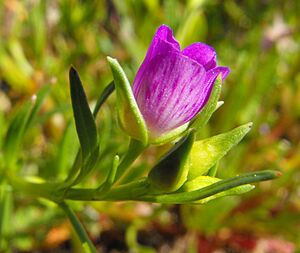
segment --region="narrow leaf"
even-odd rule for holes
[[[217,135],[203,140],[197,141],[193,145],[190,157],[190,168],[189,172],[188,179],[191,180],[205,173],[213,166],[234,146],[241,141],[244,136],[251,130],[252,122],[247,124],[243,125],[232,130],[228,132]]]
[[[117,155],[115,155],[113,162],[113,164],[111,170],[109,172],[105,181],[99,188],[99,195],[100,193],[102,194],[110,190],[111,187],[115,181],[116,173],[118,168],[119,162],[119,156]]]
[[[186,203],[190,203],[198,201],[214,195],[224,191],[226,191],[235,187],[243,185],[262,181],[271,180],[279,177],[282,174],[278,171],[267,170],[261,171],[249,173],[231,178],[222,180],[200,189],[189,192],[182,192],[178,193],[168,194],[153,196],[143,196],[134,199],[137,200],[161,203],[177,204]]]
[[[180,190],[180,192],[189,192],[197,190],[211,185],[217,182],[221,181],[221,179],[213,177],[207,176],[201,176],[189,181],[187,181]],[[213,199],[220,197],[231,195],[243,194],[255,188],[255,186],[249,184],[245,184],[245,185],[238,186],[227,190],[208,197],[194,202],[197,203],[205,203]]]
[[[97,145],[97,133],[94,118],[90,110],[87,100],[86,95],[83,88],[82,83],[76,70],[72,66],[69,73],[70,85],[70,89],[72,104],[73,112],[76,126],[77,134],[78,135],[82,151],[82,154],[84,159],[93,152]]]
[[[113,80],[112,82],[110,82],[101,94],[97,101],[96,105],[93,111],[93,116],[95,119],[101,107],[106,100],[114,90],[115,89]],[[78,172],[80,168],[82,162],[81,155],[81,149],[79,148],[77,152],[77,154],[67,178],[66,178],[65,182],[71,182],[77,175],[78,177]]]

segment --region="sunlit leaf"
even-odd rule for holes
[[[213,166],[234,146],[241,141],[244,136],[251,130],[252,122],[247,124],[243,125],[232,130],[228,132],[221,134],[202,140],[195,142],[192,148],[189,161],[190,168],[188,176],[189,180],[193,179],[205,173]]]

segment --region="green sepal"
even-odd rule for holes
[[[252,122],[247,124],[243,125],[232,130],[228,132],[224,133],[199,141],[195,141],[190,154],[189,161],[190,168],[189,170],[188,179],[191,180],[206,173],[212,167],[234,146],[241,141],[244,136],[251,130]]]
[[[216,80],[212,91],[209,99],[207,103],[204,107],[198,114],[190,123],[189,127],[192,128],[196,129],[197,131],[201,129],[208,122],[212,115],[218,107],[220,104],[218,106],[218,100],[220,96],[222,87],[222,79],[220,75]]]
[[[211,185],[220,181],[222,180],[220,179],[215,177],[205,176],[200,176],[190,181],[187,181],[181,188],[178,192],[189,192],[197,190]],[[202,204],[216,198],[231,195],[236,195],[245,193],[255,188],[255,186],[248,184],[244,184],[246,185],[241,185],[224,191],[208,197],[200,200],[195,201],[194,203],[200,203]]]
[[[83,88],[82,83],[76,70],[72,66],[69,73],[70,85],[70,89],[72,104],[73,112],[75,121],[76,129],[80,144],[82,152],[83,160],[89,157],[93,153],[97,146],[97,133],[95,121],[88,104],[87,98]]]
[[[151,170],[148,175],[149,182],[152,186],[154,191],[167,193],[175,191],[183,185],[187,178],[189,166],[188,165],[187,160],[193,144],[194,140],[194,133],[190,132],[187,136],[183,137],[168,153],[163,156],[157,164]]]
[[[117,60],[110,57],[107,57],[109,63],[113,74],[116,91],[117,97],[117,104],[118,118],[120,126],[127,134],[133,138],[138,140],[145,144],[148,142],[148,133],[146,124],[142,115],[139,109],[130,85],[125,73],[120,65]]]
[[[216,105],[215,111],[219,109],[224,103],[224,101],[218,101]]]
[[[151,135],[149,139],[150,139],[149,142],[154,145],[161,145],[172,142],[173,141],[180,138],[181,137],[187,134],[188,130],[188,123],[185,124],[163,135],[158,137],[159,138],[151,138]]]

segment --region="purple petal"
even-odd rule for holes
[[[213,87],[213,85],[217,77],[221,74],[222,76],[222,81],[224,81],[227,76],[230,72],[230,69],[227,67],[219,66],[206,72],[205,86],[208,87],[209,87],[208,95],[205,100],[203,104],[203,106],[206,104],[209,98],[211,91]]]
[[[182,52],[183,54],[196,61],[200,64],[203,65],[206,70],[209,70],[215,67],[216,67],[216,54],[215,50],[211,47],[203,43],[198,42],[193,44],[192,44],[185,48]]]
[[[220,73],[222,76],[222,81],[224,81],[230,72],[230,68],[221,66],[219,66],[215,68],[208,71],[206,77],[206,81],[208,81],[214,83],[216,79],[219,75]]]
[[[203,66],[178,52],[168,52],[156,56],[149,63],[140,81],[140,88],[135,95],[140,110],[146,122],[148,129],[152,134],[157,136],[179,127],[193,118],[204,105],[211,90],[211,82],[206,82],[206,72]]]
[[[173,35],[173,31],[167,26],[163,24],[157,30],[154,36],[154,41],[157,37],[158,38],[164,41],[169,43],[178,51],[180,51],[180,46],[178,42],[174,37]],[[152,46],[151,44],[150,47]]]
[[[151,60],[158,54],[165,53],[165,52],[174,51],[179,52],[180,50],[180,46],[179,44],[174,37],[172,31],[169,27],[165,25],[161,25],[157,30],[153,38],[146,55],[144,60],[139,69],[134,80],[133,85],[133,91],[135,95],[139,90],[140,86],[141,79],[144,74],[145,69]]]
[[[222,80],[224,83],[224,81],[227,77],[231,70],[230,69],[230,68],[222,66],[219,66],[221,67],[217,67],[219,68],[222,75]]]

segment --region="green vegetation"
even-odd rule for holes
[[[216,165],[218,178],[229,178],[239,174],[267,170],[278,170],[283,174],[279,179],[258,184],[254,190],[246,194],[216,199],[202,205],[164,205],[130,202],[68,202],[82,222],[99,251],[136,252],[195,252],[208,253],[220,248],[227,252],[300,252],[300,202],[299,198],[300,162],[300,2],[289,0],[272,1],[196,0],[127,0],[87,1],[65,0],[44,1],[40,0],[0,0],[0,230],[0,252],[84,252],[61,208],[51,202],[40,198],[36,199],[15,191],[6,179],[14,172],[34,183],[63,180],[74,183],[76,175],[85,179],[79,187],[96,187],[107,178],[116,176],[107,175],[111,167],[116,167],[120,156],[125,153],[130,139],[118,127],[116,116],[116,98],[114,92],[102,106],[97,118],[97,132],[101,133],[99,158],[102,164],[96,164],[96,170],[87,179],[88,169],[83,175],[70,174],[71,166],[77,173],[75,158],[80,145],[84,144],[87,152],[92,152],[89,143],[94,142],[97,135],[93,130],[88,137],[77,138],[69,91],[68,72],[72,64],[78,70],[91,107],[95,107],[99,97],[113,79],[106,56],[111,56],[119,60],[131,83],[145,54],[156,28],[163,23],[171,26],[182,47],[196,41],[202,41],[213,46],[218,53],[218,64],[231,67],[231,72],[222,88],[221,99],[225,102],[213,115],[206,126],[197,131],[197,139],[203,139],[228,131],[248,122],[254,122],[251,132],[221,160]],[[142,175],[146,165],[154,166],[157,160],[169,147],[159,146],[146,151],[134,164],[136,169],[121,179],[127,182]],[[210,181],[204,176],[200,183],[205,185]],[[214,169],[210,169],[208,175],[214,176]],[[111,186],[107,180],[104,191]],[[184,187],[196,187],[191,184]]]

